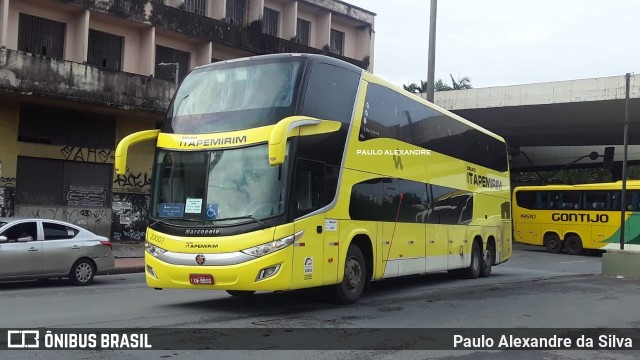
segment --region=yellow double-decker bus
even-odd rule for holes
[[[237,297],[265,290],[272,291],[328,286],[340,303],[353,303],[359,299],[368,281],[448,270],[473,278],[490,274],[492,266],[506,261],[511,255],[510,186],[506,145],[502,138],[346,62],[324,56],[307,54],[276,54],[219,62],[194,69],[184,80],[173,99],[162,128],[131,134],[121,141],[116,150],[116,172],[125,172],[128,147],[143,140],[156,140],[149,224],[146,235],[146,279],[148,286],[159,289],[166,288],[224,290]]]
[[[521,243],[545,246],[548,252],[558,253],[564,250],[571,255],[581,254],[584,249],[620,249],[621,209],[622,181],[612,183],[599,183],[595,184],[528,186],[516,187],[513,194],[513,214],[514,240]],[[637,248],[640,240],[640,181],[627,181],[627,189],[625,197],[625,249]]]

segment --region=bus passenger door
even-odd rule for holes
[[[405,245],[398,235],[400,231],[397,221],[399,215],[400,195],[399,183],[398,179],[383,179],[386,181],[383,183],[382,216],[383,223],[382,226],[381,251],[383,270],[383,278],[398,277],[401,257]]]
[[[293,272],[292,282],[294,288],[303,288],[321,285],[323,277],[324,253],[324,233],[325,225],[324,214],[316,214],[294,222],[295,233],[304,231],[303,236],[294,245]],[[302,159],[297,159],[294,178],[293,209],[296,219],[309,214],[322,207],[323,198],[322,193],[324,163]]]

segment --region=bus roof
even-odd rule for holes
[[[272,59],[297,58],[305,58],[311,61],[319,61],[333,65],[359,73],[364,71],[362,68],[345,61],[325,55],[306,53],[279,53],[275,54],[257,55],[254,56],[230,59],[217,62],[196,67],[194,70],[225,64],[247,61],[264,60]]]

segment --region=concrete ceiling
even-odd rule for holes
[[[513,157],[511,164],[513,170],[526,170],[534,167],[540,169],[561,167],[593,151],[603,154],[605,146],[616,146],[614,161],[622,161],[623,155],[626,86],[624,76],[616,77],[487,88],[441,92],[435,93],[435,103],[505,138],[512,149],[526,152],[531,162],[520,156]],[[633,163],[640,163],[640,78],[635,82],[635,75],[630,82],[629,120],[628,160]],[[601,166],[602,158],[594,161],[587,158],[578,162],[578,165]]]

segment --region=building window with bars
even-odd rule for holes
[[[264,7],[263,22],[263,33],[274,36],[278,36],[279,12],[275,10],[271,9],[267,7]]]
[[[183,2],[184,10],[200,15],[204,16],[206,13],[206,0],[184,0]]]
[[[88,64],[116,70],[122,70],[122,54],[124,38],[120,36],[110,34],[95,30],[89,29],[87,62]]]
[[[345,33],[337,30],[331,29],[330,38],[330,51],[336,54],[340,55],[344,55],[344,43]]]
[[[19,14],[18,35],[18,50],[55,58],[63,59],[64,53],[64,47],[66,27],[65,23],[55,21],[22,13]]]
[[[237,26],[244,27],[245,23],[245,0],[227,0],[227,4],[226,15],[227,19],[229,19],[230,23]]]
[[[310,31],[311,23],[308,21],[298,18],[297,21],[296,39],[298,43],[306,45],[310,45]]]
[[[178,75],[178,82],[181,82],[184,78],[189,70],[190,58],[190,53],[158,45],[156,46],[155,69],[155,77],[161,79],[171,81],[175,81],[176,77],[176,66],[164,66],[158,64],[165,63],[165,64],[172,63],[178,63],[179,74]]]

